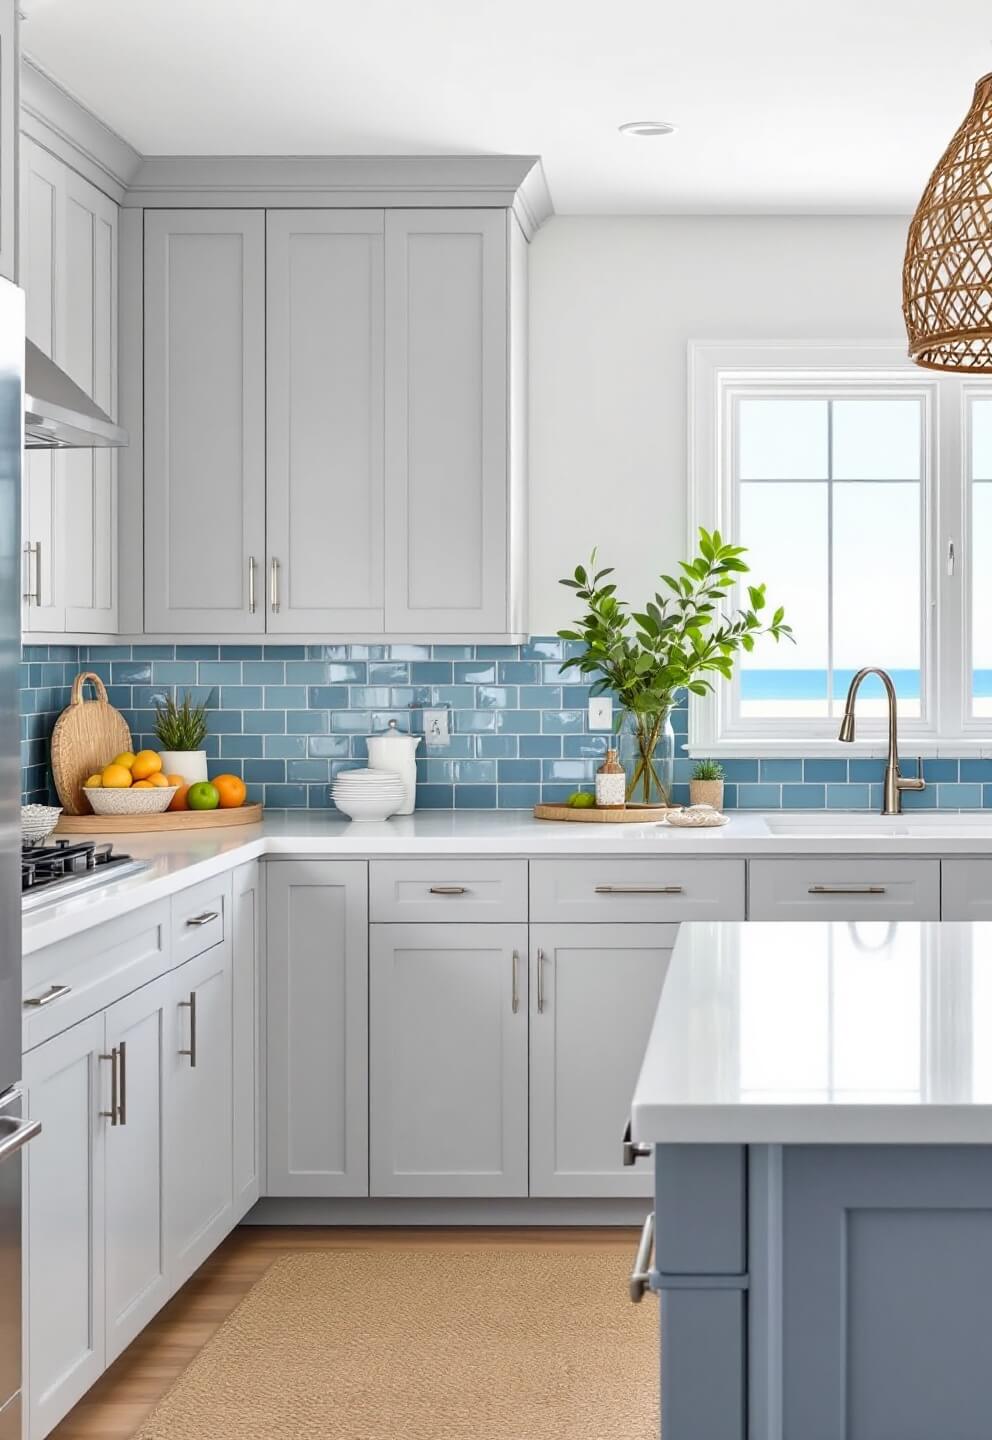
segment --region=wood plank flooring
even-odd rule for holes
[[[629,1237],[632,1257],[637,1237],[636,1230],[592,1228],[454,1228],[376,1229],[244,1226],[236,1230],[166,1306],[53,1432],[51,1440],[129,1440],[152,1408],[274,1260],[293,1251],[341,1247],[410,1248],[420,1245],[483,1246],[522,1246],[541,1244],[568,1247],[591,1247]]]

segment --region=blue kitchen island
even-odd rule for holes
[[[654,1147],[655,1200],[631,1278],[632,1297],[655,1291],[660,1298],[662,1434],[665,1440],[988,1440],[992,1433],[992,924],[958,923],[684,923],[671,960],[632,1106],[634,1148]]]

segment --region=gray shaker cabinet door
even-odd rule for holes
[[[526,925],[449,922],[434,924],[375,924],[371,925],[370,983],[370,1072],[371,1192],[374,1196],[475,1197],[523,1196],[527,1194],[527,1024]]]
[[[274,1196],[367,1196],[368,1190],[368,909],[367,866],[364,862],[270,860],[266,865],[267,1193]]]
[[[263,211],[155,210],[145,214],[145,498],[145,628],[148,633],[261,633],[265,624],[265,220]]]
[[[530,1194],[563,1197],[651,1196],[652,1168],[646,1159],[631,1168],[622,1164],[622,1136],[676,932],[676,926],[644,924],[596,925],[557,924],[532,926],[530,950]]]
[[[386,371],[385,411],[386,521],[385,568],[387,632],[508,632],[508,315],[507,212],[503,210],[433,210],[388,210],[385,220],[385,293]]]
[[[270,633],[332,630],[353,633],[383,629],[383,212],[379,210],[269,211],[267,218],[267,629]],[[272,584],[272,565],[279,567],[274,590]]]

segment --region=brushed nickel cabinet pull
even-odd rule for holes
[[[854,886],[836,886],[815,884],[808,887],[808,894],[815,895],[833,896],[856,895],[877,895],[886,893],[886,887],[878,885]]]
[[[607,884],[595,886],[595,893],[600,894],[632,895],[643,894],[675,895],[684,893],[684,887],[680,885],[645,886],[641,885],[618,885]]]
[[[254,614],[256,610],[255,575],[256,563],[254,556],[248,556],[248,605],[249,613]]]
[[[25,603],[41,606],[41,542],[30,542],[25,542],[23,549],[26,559],[26,574],[25,579],[26,589],[22,596]]]
[[[272,613],[278,613],[280,608],[279,595],[279,560],[273,556],[271,560],[270,569],[270,602]]]
[[[127,1105],[127,1079],[126,1056],[126,1042],[122,1040],[118,1046],[119,1064],[119,1090],[118,1111],[119,1122],[122,1127],[127,1123],[126,1111]]]
[[[187,918],[185,923],[187,927],[200,927],[219,919],[219,912],[215,911],[205,911],[195,916]]]
[[[113,1128],[119,1124],[119,1096],[118,1065],[119,1051],[118,1047],[113,1047],[110,1053],[101,1053],[98,1058],[102,1061],[109,1061],[112,1067],[111,1072],[111,1107],[109,1111],[100,1111],[100,1116],[109,1119]]]
[[[26,1119],[16,1120],[5,1118],[0,1122],[0,1163],[20,1150],[27,1143],[42,1131],[41,1121]]]
[[[628,1287],[631,1301],[636,1304],[641,1301],[650,1288],[651,1265],[654,1243],[655,1214],[651,1211],[645,1219],[635,1258],[634,1265],[629,1277]]]
[[[442,896],[449,896],[462,895],[467,893],[467,887],[463,885],[451,884],[447,885],[443,884],[429,886],[429,893]]]
[[[512,992],[511,1007],[514,1014],[518,1013],[519,1005],[519,993],[518,978],[519,956],[518,950],[514,949],[512,953]]]
[[[543,1013],[544,1009],[545,994],[544,989],[544,969],[545,955],[543,949],[538,948],[536,952],[537,1003],[537,1007],[538,1013]]]
[[[196,1068],[197,1062],[197,1024],[196,991],[191,991],[188,1001],[178,1002],[180,1008],[187,1008],[190,1013],[190,1044],[188,1049],[180,1049],[178,1053],[183,1056],[188,1056],[190,1060],[190,1068]]]
[[[64,984],[52,984],[48,990],[39,996],[29,997],[23,1000],[23,1008],[42,1008],[72,991],[72,987]]]
[[[628,1120],[623,1134],[622,1151],[623,1165],[628,1167],[635,1165],[638,1159],[651,1157],[653,1147],[632,1140],[632,1122]]]

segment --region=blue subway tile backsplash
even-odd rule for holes
[[[48,766],[50,733],[79,669],[94,670],[106,682],[112,702],[124,712],[138,746],[153,746],[154,707],[164,696],[187,690],[210,710],[207,748],[212,772],[230,771],[243,775],[251,797],[275,807],[328,808],[330,782],[341,769],[366,764],[366,737],[395,718],[401,729],[422,733],[422,706],[447,707],[451,744],[443,750],[422,745],[418,752],[418,807],[438,809],[530,809],[535,803],[561,801],[576,789],[589,789],[608,737],[587,731],[586,689],[558,669],[568,647],[553,637],[534,637],[526,645],[241,645],[153,644],[100,646],[24,645],[21,669],[21,778],[24,803],[53,800]],[[725,809],[879,809],[884,761],[875,758],[740,759],[725,761]],[[942,758],[923,762],[928,789],[903,796],[905,808],[992,808],[992,760]],[[687,712],[683,704],[672,716],[678,743],[674,799],[684,804],[693,762],[686,755]]]

